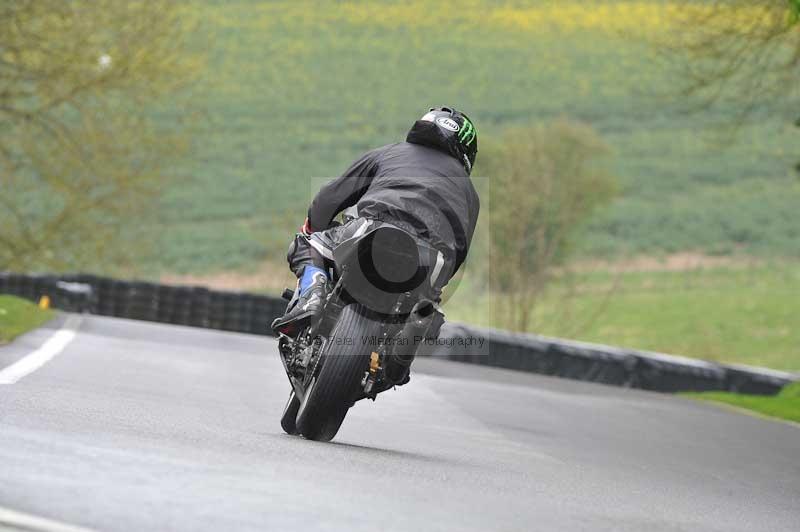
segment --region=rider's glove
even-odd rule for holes
[[[311,228],[308,218],[306,218],[304,224],[300,227],[300,231],[304,236],[308,237],[314,232]]]

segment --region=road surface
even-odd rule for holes
[[[73,340],[57,356],[13,384],[0,385],[0,507],[94,530],[123,531],[356,530],[479,531],[517,530],[710,531],[800,531],[800,427],[749,416],[671,396],[556,379],[432,359],[417,360],[411,384],[353,408],[333,444],[312,442],[283,434],[278,422],[289,389],[272,338],[97,317],[84,317]],[[61,325],[57,322],[0,349],[0,371],[37,349]]]

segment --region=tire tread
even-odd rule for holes
[[[337,433],[348,411],[369,362],[369,348],[362,343],[361,338],[380,333],[380,323],[370,320],[357,304],[350,304],[343,309],[331,336],[332,343],[327,352],[315,385],[307,404],[297,418],[297,430],[308,439],[323,441],[330,441]],[[347,338],[353,339],[351,344],[343,341],[335,342]]]

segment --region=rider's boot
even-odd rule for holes
[[[276,334],[281,333],[291,336],[302,326],[316,319],[321,312],[328,294],[328,280],[327,273],[321,269],[310,265],[305,267],[303,274],[298,284],[299,296],[289,307],[285,315],[273,321],[271,327]]]

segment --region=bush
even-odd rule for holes
[[[535,303],[545,289],[556,267],[563,264],[570,252],[576,235],[583,224],[596,209],[610,202],[617,190],[615,178],[606,170],[605,162],[610,151],[596,133],[587,125],[562,119],[543,125],[508,129],[502,137],[484,144],[479,157],[477,172],[490,178],[490,284],[502,303],[494,315],[504,326],[519,330],[527,330]]]

